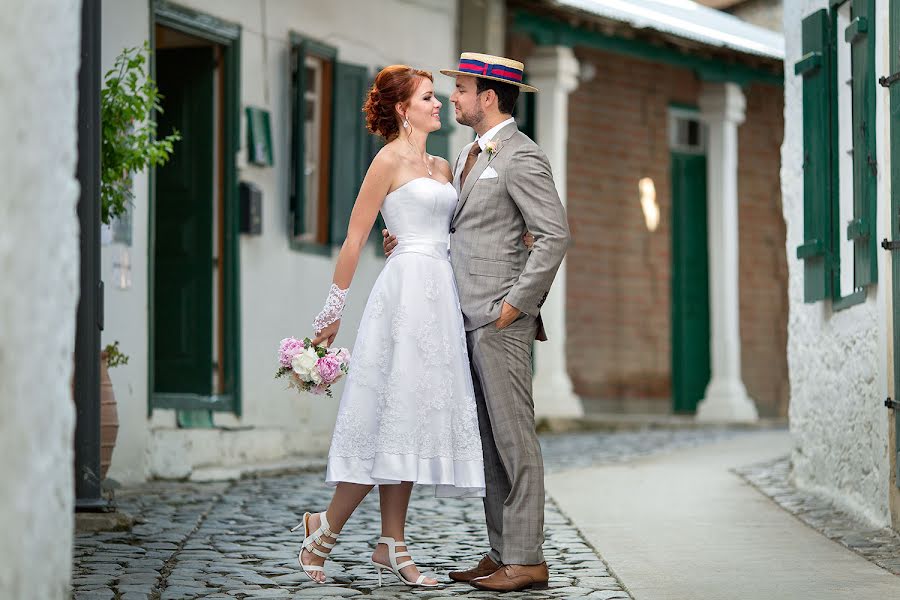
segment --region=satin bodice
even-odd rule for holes
[[[431,255],[437,258],[447,259],[450,223],[457,204],[457,194],[451,183],[443,183],[424,176],[409,181],[386,196],[381,208],[381,212],[388,230],[397,238],[398,244],[390,256],[412,252]]]

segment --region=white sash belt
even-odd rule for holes
[[[439,241],[422,239],[416,240],[399,240],[397,245],[392,252],[388,260],[394,257],[402,254],[413,253],[425,255],[434,258],[442,260],[449,260],[449,246],[446,240]]]

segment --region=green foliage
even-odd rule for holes
[[[106,354],[107,364],[108,368],[113,368],[117,366],[128,364],[129,357],[121,352],[118,346],[119,342],[117,340],[112,343],[107,345],[103,350]]]
[[[105,74],[101,98],[102,139],[101,144],[101,221],[107,225],[112,218],[124,214],[133,198],[131,176],[147,167],[165,164],[173,150],[173,143],[181,138],[177,130],[165,138],[155,140],[157,125],[153,117],[153,111],[162,112],[161,96],[154,80],[144,74],[150,51],[149,43],[140,48],[127,48],[117,57],[114,67]]]

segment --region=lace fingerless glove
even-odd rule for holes
[[[332,283],[326,301],[324,308],[314,320],[313,325],[315,335],[318,335],[324,329],[341,318],[343,310],[345,306],[346,297],[349,289],[340,289],[336,284]]]

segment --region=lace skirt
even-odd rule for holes
[[[436,496],[483,496],[485,484],[481,443],[464,329],[454,276],[445,252],[404,251],[399,247],[387,262],[374,285],[365,308],[351,358],[351,365],[341,400],[329,454],[326,483],[349,482],[374,485],[409,481],[424,485],[434,485]]]

